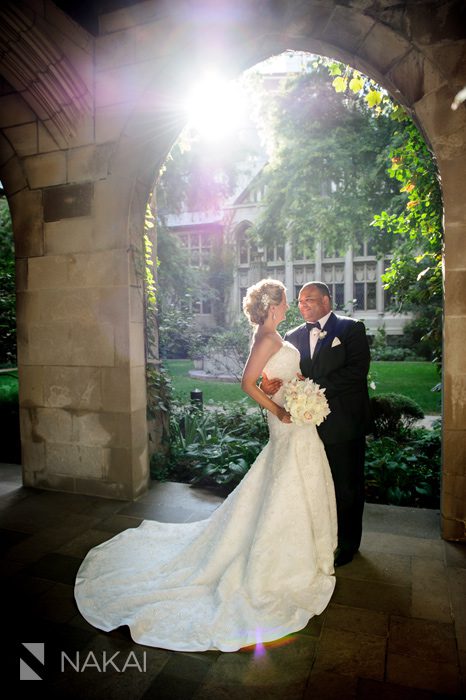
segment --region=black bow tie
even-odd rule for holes
[[[314,329],[314,328],[318,328],[320,331],[321,327],[320,322],[310,323],[312,322],[307,322],[306,325],[307,330],[310,331]]]

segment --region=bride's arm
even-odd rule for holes
[[[247,361],[243,371],[241,386],[242,390],[261,406],[277,416],[279,420],[285,423],[290,423],[291,419],[289,413],[269,398],[256,383],[265,365],[270,358],[278,349],[275,340],[267,336],[255,340],[252,347]]]

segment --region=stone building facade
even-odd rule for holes
[[[29,486],[121,498],[135,498],[148,488],[148,473],[143,306],[138,268],[145,206],[159,169],[184,124],[179,100],[205,64],[214,64],[232,77],[267,57],[291,48],[332,56],[373,77],[410,111],[435,153],[441,174],[445,213],[445,281],[442,532],[446,539],[465,539],[466,490],[466,199],[463,194],[466,171],[466,104],[450,109],[455,94],[466,85],[466,20],[463,0],[381,0],[376,3],[363,0],[285,0],[280,3],[265,0],[183,0],[107,1],[100,3],[73,3],[48,0],[20,0],[2,3],[0,10],[0,174],[12,215],[17,259],[18,337],[24,483]]]

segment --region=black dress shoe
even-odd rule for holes
[[[352,551],[346,550],[341,550],[337,550],[337,552],[334,561],[335,568],[340,567],[352,561],[354,555]]]

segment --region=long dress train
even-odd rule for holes
[[[311,617],[322,612],[331,598],[335,586],[333,555],[337,539],[337,522],[333,483],[325,452],[315,427],[281,423],[275,416],[268,413],[270,439],[239,485],[207,520],[192,523],[170,524],[145,520],[137,529],[129,529],[89,551],[78,572],[75,587],[76,602],[83,617],[95,627],[107,631],[128,624],[133,639],[141,644],[182,651],[201,651],[212,649],[231,651],[256,643],[274,640],[305,627]],[[286,340],[264,369],[269,376],[291,379],[299,370],[299,352]],[[281,389],[274,400],[283,402]]]

